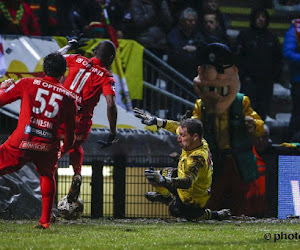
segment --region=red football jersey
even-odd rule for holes
[[[104,96],[109,95],[115,95],[115,81],[111,73],[105,67],[101,67],[101,61],[94,57],[89,59],[77,54],[78,55],[64,55],[67,62],[67,67],[69,68],[69,72],[63,86],[75,94],[79,110],[77,116],[81,118],[90,119],[92,118],[94,109],[100,99],[100,95],[103,93]]]
[[[47,76],[43,78],[24,78],[20,80],[6,89],[0,89],[0,106],[13,102],[21,98],[21,106],[17,128],[8,139],[5,143],[6,143],[11,150],[19,150],[44,152],[57,151],[59,148],[58,129],[64,123],[66,128],[65,142],[64,147],[68,147],[72,146],[74,140],[75,122],[77,107],[73,94],[65,88],[54,78]]]

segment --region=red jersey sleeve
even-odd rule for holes
[[[111,74],[109,74],[108,73],[107,78],[102,87],[102,92],[104,96],[108,95],[112,95],[115,96],[115,80]]]
[[[0,106],[4,106],[5,105],[13,102],[22,97],[23,93],[23,88],[26,83],[27,79],[28,78],[24,78],[11,85],[11,86],[5,89],[4,88],[0,88]]]

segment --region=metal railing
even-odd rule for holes
[[[195,101],[197,98],[196,94],[194,93],[192,79],[187,78],[171,67],[163,60],[156,56],[148,50],[144,48],[143,69],[144,78],[143,99],[142,101],[133,100],[134,105],[149,112],[154,115],[164,118],[177,120],[189,109],[193,109]]]
[[[117,156],[112,159],[109,157],[102,157],[86,155],[83,164],[83,179],[81,187],[80,197],[84,203],[84,209],[83,216],[94,218],[106,217],[123,218],[169,218],[168,209],[165,205],[155,202],[150,202],[144,197],[144,193],[150,191],[154,191],[154,189],[147,180],[144,175],[144,171],[149,168],[149,155],[134,157],[133,155],[130,160],[127,157]],[[64,174],[60,173],[57,177],[57,202],[68,193],[72,178],[73,170]],[[150,165],[157,171],[163,167],[176,167],[177,163],[171,157],[163,156],[152,157],[152,162],[157,162]],[[59,171],[69,166],[69,158],[65,156],[58,162]],[[129,161],[133,163],[133,159],[136,164],[128,164]],[[90,169],[90,171],[85,170]]]

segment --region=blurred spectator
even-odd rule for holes
[[[230,27],[230,21],[228,17],[224,14],[221,12],[218,1],[216,0],[202,0],[202,16],[207,12],[211,11],[215,13],[216,13],[218,22],[219,22],[219,29],[220,29],[222,33],[226,34],[227,29]]]
[[[258,179],[257,179],[250,183],[249,189],[246,196],[247,203],[246,208],[246,215],[249,216],[260,217],[264,217],[266,210],[265,184],[266,184],[265,176],[266,168],[266,163],[264,159],[264,155],[271,147],[272,142],[269,136],[269,130],[268,126],[264,123],[264,127],[265,133],[260,137],[256,138],[254,142],[253,151],[256,157],[257,166],[259,175]]]
[[[21,0],[0,0],[0,30],[2,34],[10,34],[29,35],[33,35],[37,36],[40,35],[40,30],[39,25],[37,19],[34,15],[29,5]]]
[[[280,0],[279,3],[285,5],[289,6],[296,5],[300,3],[300,0]]]
[[[75,4],[75,0],[65,0],[63,1],[56,1],[57,5],[57,12],[59,27],[58,34],[62,36],[67,36],[77,35],[81,28],[80,25],[78,25],[75,18],[80,16],[76,10]],[[84,0],[81,1],[84,2]]]
[[[107,36],[107,31],[106,33],[105,25],[103,23],[99,22],[91,22],[86,29],[86,33],[85,33],[87,37],[92,38],[103,38]]]
[[[124,36],[121,25],[124,14],[125,13],[126,1],[122,0],[97,0],[101,7],[102,11],[103,14],[105,9],[106,10],[109,18],[109,23],[107,23],[107,19],[106,18],[106,23],[107,25],[111,25],[115,29],[117,37],[121,40]],[[105,14],[104,17],[105,19]]]
[[[84,32],[86,37],[110,38],[117,48],[118,47],[117,34],[115,30],[111,24],[112,23],[108,11],[107,6],[112,9],[112,4],[119,1],[110,1],[109,5],[105,3],[109,1],[89,0],[67,0],[60,3],[58,10],[60,27],[60,34],[63,35],[70,35],[68,36],[76,35],[80,32]],[[117,4],[113,7],[117,9]],[[121,9],[119,9],[119,10],[121,14]]]
[[[300,110],[299,106],[300,94],[300,39],[300,19],[294,19],[289,29],[285,35],[283,47],[284,56],[289,66],[289,70],[291,79],[291,86],[292,108],[291,117],[289,127],[289,137],[292,138],[296,133],[300,131]]]
[[[183,10],[180,16],[178,24],[169,32],[167,36],[168,48],[169,48],[168,55],[168,63],[188,78],[193,79],[197,74],[197,70],[198,62],[196,52],[197,49],[203,45],[204,38],[200,31],[198,23],[198,15],[196,11],[192,8],[188,8]]]
[[[111,38],[109,39],[113,42],[117,49],[118,45],[117,36],[115,29],[110,25],[105,23],[104,25],[102,22],[91,22],[88,27],[84,30],[85,34],[86,37],[93,38]]]
[[[269,9],[273,8],[273,1],[275,0],[252,0],[252,8],[264,8],[266,9],[271,8]],[[295,0],[291,0],[293,1]]]
[[[197,12],[198,16],[202,13],[202,1],[196,0],[169,0],[168,2],[173,21],[173,26],[175,26],[178,24],[180,16],[183,10],[189,7],[194,9]]]
[[[37,17],[41,32],[41,35],[54,35],[58,34],[57,31],[58,25],[57,14],[56,1],[54,0],[28,0],[26,1],[30,6],[30,7],[33,11],[34,15]]]
[[[267,10],[262,8],[257,9],[253,9],[250,16],[250,28],[241,32],[237,38],[237,47],[236,51],[238,58],[238,65],[241,84],[241,92],[250,97],[251,102],[253,109],[257,111],[264,121],[270,111],[270,107],[273,95],[273,86],[274,82],[278,82],[279,80],[283,64],[282,48],[277,37],[268,29],[269,19],[269,15]]]
[[[218,43],[222,43],[228,45],[229,42],[226,33],[224,33],[219,21],[218,16],[215,12],[211,10],[207,10],[204,14],[202,18],[203,18],[202,22],[203,28],[203,32],[202,32],[205,38],[205,42],[206,44],[218,42]]]
[[[155,54],[160,57],[165,54],[167,44],[166,41],[166,33],[169,32],[172,25],[172,18],[168,4],[167,0],[131,0],[130,6],[131,24],[131,29],[132,33],[129,38],[136,40],[138,42]]]
[[[123,38],[123,35],[121,31],[118,33],[116,32],[115,27],[120,27],[121,20],[123,16],[124,10],[124,6],[120,1],[116,0],[85,0],[81,1],[75,1],[75,8],[77,15],[75,15],[75,21],[80,31],[87,31],[87,30],[92,22],[100,22],[104,27],[105,32],[104,37],[107,38],[111,37],[111,39],[117,47],[117,34],[119,34],[119,38]]]

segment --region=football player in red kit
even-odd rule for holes
[[[74,142],[75,120],[77,110],[77,106],[73,94],[62,86],[59,81],[66,71],[66,61],[62,55],[58,53],[52,53],[45,57],[43,65],[44,72],[46,76],[43,78],[24,78],[16,82],[9,82],[9,84],[1,83],[0,94],[0,106],[2,106],[20,99],[22,100],[17,128],[7,140],[0,147],[0,175],[12,173],[17,171],[28,162],[34,163],[40,176],[40,182],[42,198],[42,212],[39,224],[35,227],[45,229],[50,227],[50,220],[56,189],[56,184],[54,176],[60,151],[66,152],[72,147]],[[58,129],[63,123],[66,130],[64,138],[64,144],[60,148],[60,141],[58,135]]]
[[[115,101],[115,81],[112,75],[108,69],[111,65],[115,57],[116,51],[114,44],[111,41],[105,40],[99,43],[94,50],[95,56],[89,59],[78,54],[64,55],[66,59],[69,72],[63,86],[75,94],[78,106],[78,111],[76,119],[76,137],[74,146],[69,152],[69,156],[74,172],[71,187],[67,196],[68,202],[73,202],[78,199],[82,177],[81,176],[81,170],[84,154],[82,144],[87,138],[91,130],[93,113],[95,107],[99,101],[101,93],[105,96],[107,105],[107,116],[110,128],[110,134],[107,141],[107,145],[110,145],[114,140],[116,133],[117,109]],[[65,46],[58,51],[63,54],[67,53],[72,47],[76,46],[77,40],[73,39]]]

